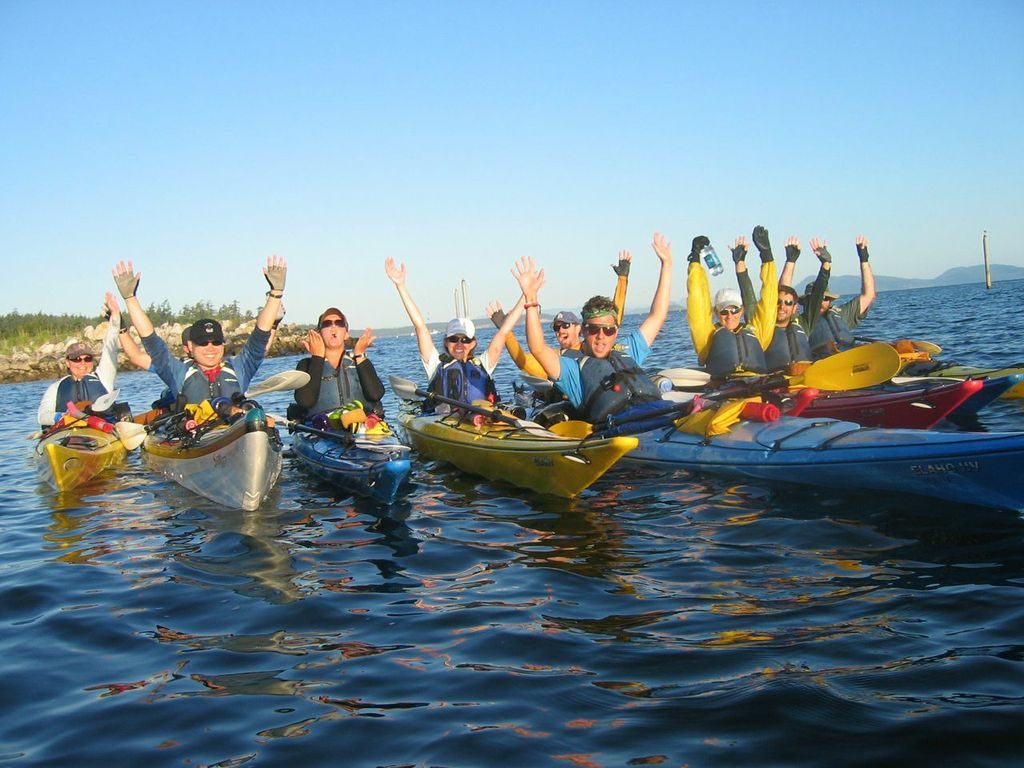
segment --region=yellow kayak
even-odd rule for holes
[[[589,440],[561,436],[531,422],[522,422],[520,426],[478,418],[476,423],[471,419],[454,415],[420,415],[406,414],[400,418],[411,445],[426,456],[451,463],[463,471],[544,494],[568,498],[576,496],[598,479],[625,454],[638,445],[636,437],[618,437]]]
[[[125,446],[116,435],[83,425],[59,428],[43,436],[35,446],[35,460],[40,479],[45,481],[58,491],[67,491],[86,482],[105,469],[124,461],[127,451]]]

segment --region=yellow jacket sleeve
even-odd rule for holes
[[[762,264],[760,272],[761,284],[761,291],[758,303],[756,317],[752,320],[751,324],[762,348],[767,349],[772,340],[776,326],[778,293],[778,286],[774,260]]]
[[[711,318],[711,299],[708,278],[703,266],[698,262],[691,262],[688,267],[687,280],[687,307],[686,311],[692,342],[700,364],[705,365],[712,335],[714,331],[714,324]]]
[[[619,326],[623,322],[625,302],[628,284],[628,276],[619,275],[617,279],[613,301],[617,309],[617,316],[616,321]]]
[[[525,373],[539,378],[546,379],[547,375],[543,368],[533,355],[527,352],[520,344],[513,333],[509,333],[506,338],[506,349],[516,366]]]

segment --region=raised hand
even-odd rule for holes
[[[747,240],[745,236],[740,236],[735,241],[731,247],[732,257],[735,264],[743,263],[747,254]]]
[[[537,296],[545,281],[544,269],[538,270],[532,258],[527,255],[519,259],[511,270],[513,276],[518,283],[527,302],[533,302],[537,300]]]
[[[662,234],[655,232],[652,241],[652,247],[661,262],[671,264],[672,256],[671,250],[672,248],[671,243],[666,240]]]
[[[400,264],[396,264],[395,260],[391,257],[385,259],[385,270],[388,277],[395,285],[400,287],[405,283],[406,277],[406,267],[404,263]]]
[[[861,263],[865,263],[869,261],[868,244],[868,239],[862,235],[857,237],[856,241],[857,253]]]
[[[271,291],[279,294],[284,292],[286,282],[287,265],[285,260],[281,256],[273,255],[267,258],[267,266],[263,268],[263,273]]]
[[[800,246],[799,239],[794,236],[790,236],[785,242],[786,261],[789,263],[794,263],[798,260],[800,253]]]
[[[827,241],[814,238],[810,239],[810,247],[822,264],[829,263],[833,260],[827,248]]]
[[[631,264],[631,253],[627,250],[620,250],[618,257],[618,265],[612,265],[613,270],[619,277],[628,277]]]
[[[324,357],[326,348],[323,338],[317,330],[311,329],[307,334],[306,338],[302,341],[302,345],[307,352],[313,356]]]
[[[137,291],[141,276],[141,272],[135,274],[133,264],[131,261],[126,262],[120,261],[112,272],[114,280],[122,298],[126,300],[135,296]]]
[[[500,328],[503,323],[506,316],[501,304],[499,301],[491,301],[486,308],[486,313],[496,327]]]
[[[762,263],[773,261],[773,256],[769,240],[769,235],[768,230],[764,227],[759,225],[754,228],[752,233],[753,241],[759,252]]]
[[[372,345],[375,340],[371,328],[366,328],[356,341],[353,348],[353,354],[356,356],[365,355],[367,349]]]
[[[694,263],[698,263],[700,259],[700,253],[703,248],[711,244],[708,237],[704,235],[700,235],[692,239],[691,251],[687,259],[688,262]]]

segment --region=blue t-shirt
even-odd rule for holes
[[[584,401],[584,397],[579,360],[564,356],[561,359],[560,375],[555,382],[556,387],[565,394],[573,407],[579,408]],[[651,348],[642,334],[638,331],[633,331],[623,340],[619,340],[616,344],[616,349],[631,357],[640,367],[651,352]]]

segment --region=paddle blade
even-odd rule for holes
[[[415,382],[391,374],[389,381],[391,388],[395,395],[401,399],[408,401],[418,401],[422,399],[416,392],[417,388]]]
[[[931,355],[937,355],[942,352],[942,348],[938,345],[931,342],[920,340],[912,340],[912,345],[917,351],[927,353]]]
[[[245,392],[245,397],[254,397],[276,391],[293,390],[306,385],[310,378],[308,373],[296,370],[291,370],[272,375],[263,380],[251,386],[249,390]]]
[[[673,387],[684,388],[694,388],[706,386],[710,381],[710,375],[706,372],[700,370],[685,368],[673,368],[660,371],[656,376],[662,377],[671,381]]]
[[[113,406],[119,394],[119,389],[116,389],[111,392],[97,398],[92,404],[92,409],[94,412],[101,413]]]
[[[821,390],[843,391],[878,385],[889,380],[898,373],[901,367],[901,360],[898,352],[890,344],[880,342],[860,346],[840,352],[813,363],[802,376],[802,384]]]
[[[114,423],[114,433],[123,444],[127,450],[133,450],[141,445],[144,441],[147,433],[144,425],[126,421]]]

